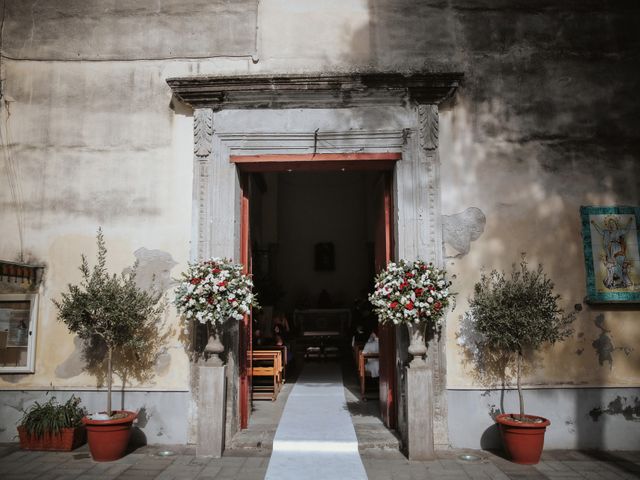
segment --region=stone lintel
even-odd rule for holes
[[[417,73],[413,74],[385,73],[267,76],[268,75],[249,75],[229,77],[209,76],[200,76],[169,78],[167,82],[177,99],[195,108],[207,107],[216,110],[228,108],[235,109],[268,108],[339,108],[370,105],[403,105],[410,101],[420,104],[438,104],[453,95],[463,78],[463,73]]]

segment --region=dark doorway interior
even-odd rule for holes
[[[276,368],[280,355],[265,350],[279,350],[286,360],[288,378],[292,367],[306,360],[349,359],[352,353],[359,358],[360,392],[364,398],[363,371],[373,376],[371,358],[362,359],[365,347],[351,349],[355,333],[359,332],[360,340],[366,339],[376,323],[366,298],[372,286],[374,275],[390,261],[393,248],[393,208],[391,196],[393,163],[401,158],[397,153],[358,153],[354,154],[281,155],[236,156],[231,160],[238,165],[242,189],[241,259],[252,275],[264,309],[254,312],[253,319],[241,328],[239,358],[241,428],[247,428],[253,396],[251,386],[264,393],[263,385],[257,385],[259,380],[271,381],[272,389],[266,388],[267,397],[276,400],[280,377],[275,374],[283,369]],[[373,391],[379,394],[380,419],[390,428],[395,428],[395,342],[393,329],[380,327],[379,384]],[[264,355],[273,357],[265,362]]]
[[[390,388],[382,388],[377,379],[367,379],[365,398],[363,402],[352,343],[354,335],[360,326],[359,340],[365,340],[378,320],[369,311],[367,295],[371,290],[376,269],[385,263],[385,245],[391,241],[385,240],[385,185],[389,185],[390,173],[389,169],[347,171],[341,168],[328,170],[298,171],[243,171],[243,191],[247,192],[248,234],[251,256],[250,267],[263,310],[253,314],[252,349],[247,349],[255,363],[246,367],[255,377],[247,376],[248,384],[257,387],[247,393],[249,415],[243,430],[233,438],[232,448],[241,448],[259,439],[272,439],[285,403],[303,363],[314,363],[314,369],[330,367],[329,363],[341,362],[346,399],[360,443],[372,447],[398,448],[398,439],[386,427],[389,409],[389,395],[380,396],[379,392],[390,392]],[[290,329],[285,340],[289,357],[283,385],[277,395],[266,387],[266,395],[259,387],[273,385],[273,378],[254,375],[265,363],[260,356],[266,350],[271,350],[276,342],[274,319],[280,312],[287,318]],[[396,352],[391,351],[388,355],[392,363]],[[387,382],[394,383],[393,377],[387,374]]]
[[[313,315],[304,315],[311,310],[335,310],[334,318],[326,320],[324,325],[316,325],[318,330],[340,330],[341,346],[348,345],[358,324],[366,332],[373,327],[375,320],[368,312],[366,297],[371,288],[375,270],[374,246],[376,221],[376,205],[375,186],[383,172],[359,171],[294,172],[250,173],[251,189],[251,214],[250,231],[253,273],[260,302],[265,307],[261,313],[255,316],[254,325],[267,342],[273,340],[273,316],[280,312],[290,321],[290,340],[301,340],[304,333],[312,328],[302,322],[309,322]],[[296,348],[296,353],[309,353]],[[304,342],[296,342],[301,347],[305,347]]]

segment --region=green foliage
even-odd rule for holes
[[[552,344],[566,338],[572,333],[571,324],[575,318],[575,312],[566,314],[558,304],[560,296],[553,293],[554,284],[545,274],[541,265],[535,270],[529,270],[524,255],[518,269],[514,264],[509,278],[504,272],[492,271],[489,275],[483,274],[480,282],[475,285],[474,296],[470,301],[470,315],[475,331],[480,334],[476,342],[476,358],[486,366],[500,367],[504,371],[508,365],[515,360],[516,374],[520,408],[520,421],[526,421],[523,394],[521,383],[522,370],[525,350],[538,350],[543,344]]]
[[[135,357],[132,352],[150,347],[150,336],[157,332],[158,319],[165,305],[161,302],[161,293],[148,292],[138,287],[135,280],[136,266],[127,274],[117,275],[108,273],[106,266],[107,251],[102,232],[99,228],[97,235],[98,256],[96,265],[92,268],[83,254],[80,268],[82,279],[79,285],[68,285],[68,292],[62,293],[60,301],[53,301],[58,309],[58,319],[63,323],[84,342],[84,355],[89,370],[94,371],[102,362],[106,362],[107,396],[107,411],[111,414],[111,394],[113,355],[123,358]],[[155,344],[153,352],[157,352],[159,347]]]
[[[565,314],[558,304],[560,296],[553,293],[554,284],[545,274],[541,265],[535,270],[529,270],[524,257],[518,268],[514,264],[510,277],[506,276],[504,272],[492,271],[489,275],[483,274],[480,282],[475,285],[474,296],[470,301],[470,307],[476,330],[480,333],[486,346],[505,352],[521,354],[526,349],[536,350],[546,343],[553,343],[563,340],[572,333],[571,324],[575,317],[575,312]]]
[[[48,432],[52,434],[57,434],[64,428],[70,428],[82,426],[81,420],[87,413],[83,407],[80,407],[80,399],[72,395],[70,399],[64,404],[59,404],[55,397],[51,397],[46,403],[42,404],[35,402],[23,415],[20,421],[19,425],[25,428],[30,436],[39,438]]]
[[[79,285],[68,285],[68,293],[62,293],[62,301],[53,300],[59,310],[58,319],[65,323],[69,330],[85,341],[91,341],[94,336],[100,337],[109,348],[117,348],[140,341],[137,331],[144,326],[146,320],[158,314],[157,305],[160,299],[160,294],[150,293],[139,288],[135,281],[135,267],[130,274],[110,275],[106,268],[106,256],[107,252],[101,228],[97,235],[98,253],[97,264],[91,269],[86,258],[83,254],[80,269],[83,278]]]

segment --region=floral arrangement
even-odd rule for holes
[[[448,289],[451,283],[445,279],[445,271],[421,260],[411,261],[401,260],[397,263],[390,262],[386,269],[379,273],[375,280],[375,290],[369,297],[380,322],[397,324],[406,323],[418,324],[423,323],[428,323],[437,330],[441,325],[443,315],[453,296]]]
[[[242,272],[242,265],[234,263],[229,259],[219,258],[214,258],[204,261],[190,263],[186,272],[182,274],[183,279],[177,288],[176,293],[175,305],[180,312],[184,313],[187,319],[194,319],[201,323],[223,324],[229,317],[240,321],[249,312],[251,307],[258,307],[256,296],[252,293],[253,283],[251,278]]]

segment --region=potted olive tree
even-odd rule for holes
[[[538,464],[543,447],[545,430],[551,423],[544,417],[526,414],[521,381],[523,365],[527,359],[527,353],[538,350],[543,346],[564,340],[572,333],[571,324],[575,317],[575,311],[567,314],[558,304],[560,296],[553,292],[554,284],[545,274],[541,265],[536,270],[529,270],[524,255],[519,266],[514,265],[510,276],[495,270],[488,275],[483,274],[480,282],[475,285],[474,295],[470,302],[470,316],[478,334],[477,349],[489,351],[503,358],[502,366],[514,369],[519,401],[519,413],[503,413],[496,416],[506,450],[514,462],[524,464]]]
[[[60,301],[53,300],[59,311],[58,318],[84,342],[85,358],[95,363],[98,355],[106,364],[107,399],[105,411],[83,417],[83,422],[87,428],[89,447],[95,461],[111,461],[123,456],[129,441],[131,426],[138,413],[124,410],[114,411],[112,407],[112,386],[114,357],[127,354],[128,350],[144,343],[143,335],[155,325],[163,307],[160,303],[161,294],[142,290],[135,282],[135,267],[127,274],[117,275],[108,273],[106,265],[106,248],[101,228],[97,234],[98,253],[96,265],[91,268],[83,254],[80,269],[83,278],[79,285],[69,285],[67,293],[62,293]]]

